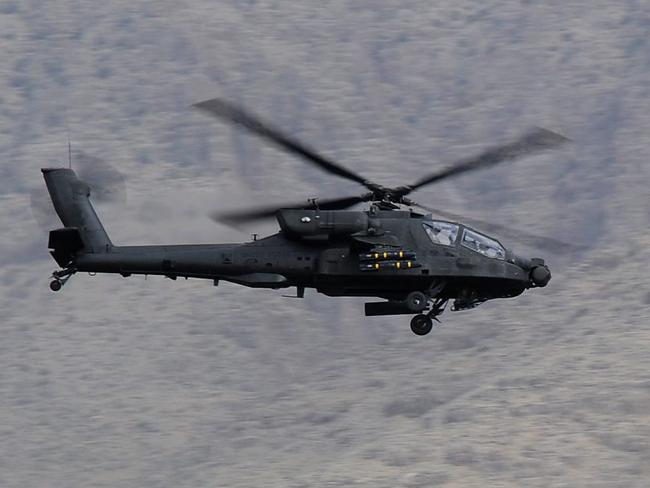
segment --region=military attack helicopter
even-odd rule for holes
[[[125,277],[133,275],[161,275],[174,280],[180,277],[210,279],[216,286],[222,280],[253,288],[296,288],[296,297],[302,298],[307,287],[329,296],[369,297],[383,299],[365,304],[365,316],[412,315],[411,330],[418,335],[427,335],[450,301],[454,311],[471,309],[488,300],[518,296],[527,289],[547,286],[552,274],[543,259],[522,257],[505,248],[500,241],[475,229],[480,228],[511,237],[537,247],[564,251],[572,245],[553,239],[511,230],[503,226],[463,218],[445,211],[425,207],[409,199],[408,195],[421,188],[462,174],[563,145],[569,140],[554,132],[540,128],[532,129],[513,142],[486,150],[474,157],[457,162],[405,186],[387,187],[374,183],[317,152],[241,107],[221,99],[212,99],[194,105],[198,110],[239,126],[326,171],[362,185],[367,191],[361,195],[249,210],[211,216],[217,221],[235,224],[276,216],[281,231],[268,237],[238,244],[116,246],[111,242],[90,201],[91,188],[69,168],[42,169],[51,200],[64,227],[49,232],[49,250],[60,268],[53,273],[50,289],[57,292],[76,272],[117,273]],[[353,205],[368,202],[367,210],[347,210]],[[419,207],[430,214],[417,213],[412,207]]]

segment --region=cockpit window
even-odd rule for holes
[[[441,222],[433,221],[422,224],[431,241],[435,244],[439,244],[447,246],[452,246],[456,241],[458,235],[459,229],[458,225],[446,222]]]
[[[465,247],[484,255],[486,257],[504,260],[505,258],[505,250],[498,242],[483,235],[468,229],[465,229],[463,233],[461,244]]]

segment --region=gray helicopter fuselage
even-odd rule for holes
[[[507,259],[497,259],[484,256],[459,244],[461,233],[451,245],[435,245],[424,230],[431,218],[405,211],[348,211],[287,210],[279,212],[278,217],[282,230],[277,234],[247,243],[203,245],[115,246],[102,253],[80,253],[75,260],[77,271],[117,273],[127,276],[134,274],[162,275],[172,279],[189,277],[229,281],[250,287],[267,288],[301,287],[312,288],[330,296],[374,296],[399,300],[413,290],[427,290],[442,282],[446,284],[443,291],[451,298],[469,287],[491,297],[518,295],[531,285],[530,272],[508,252]],[[382,260],[364,259],[373,249],[405,251],[414,257],[410,259]],[[314,221],[323,223],[320,228],[310,225]],[[304,229],[291,220],[305,224]],[[392,264],[389,269],[382,264]]]
[[[52,255],[63,270],[54,272],[51,288],[57,292],[74,273],[115,273],[127,277],[134,275],[160,275],[171,279],[186,278],[210,279],[216,285],[222,280],[254,288],[277,288],[297,287],[297,296],[302,297],[307,287],[329,296],[359,296],[383,298],[389,302],[366,303],[366,315],[411,313],[430,302],[433,316],[442,312],[442,304],[453,298],[455,310],[472,308],[486,300],[518,296],[527,288],[546,286],[550,278],[550,272],[541,259],[523,259],[506,250],[498,241],[458,223],[432,220],[430,216],[392,209],[381,210],[376,204],[364,211],[305,209],[282,209],[275,213],[281,230],[274,235],[247,243],[191,245],[117,246],[111,242],[89,200],[89,187],[69,169],[44,169],[43,173],[54,205],[64,227],[50,232],[49,245]]]

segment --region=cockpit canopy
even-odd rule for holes
[[[453,246],[456,242],[459,231],[459,225],[447,222],[431,221],[423,224],[425,230],[428,236],[434,244],[438,244],[448,246]]]
[[[457,242],[460,231],[462,228],[462,236],[460,240],[460,245],[475,252],[479,253],[489,258],[504,260],[506,255],[504,247],[497,241],[473,230],[459,226],[458,224],[441,221],[430,221],[423,224],[424,229],[430,239],[434,244],[448,246],[454,246]]]
[[[504,248],[497,241],[472,230],[465,228],[463,231],[463,235],[461,245],[467,248],[477,252],[487,257],[504,260],[506,252]]]

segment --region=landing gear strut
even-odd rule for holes
[[[410,324],[412,332],[420,336],[426,335],[432,330],[433,324],[433,320],[440,322],[437,317],[444,312],[446,306],[448,301],[447,299],[437,298],[431,302],[431,309],[425,314],[419,314],[413,317]]]
[[[432,303],[430,311],[428,312],[428,316],[437,321],[441,322],[436,318],[443,313],[447,305],[448,299],[437,298]]]
[[[53,271],[52,276],[53,280],[49,284],[51,290],[56,292],[60,291],[63,286],[69,280],[71,276],[77,272],[76,268],[70,267],[71,268],[66,268],[60,271]]]

